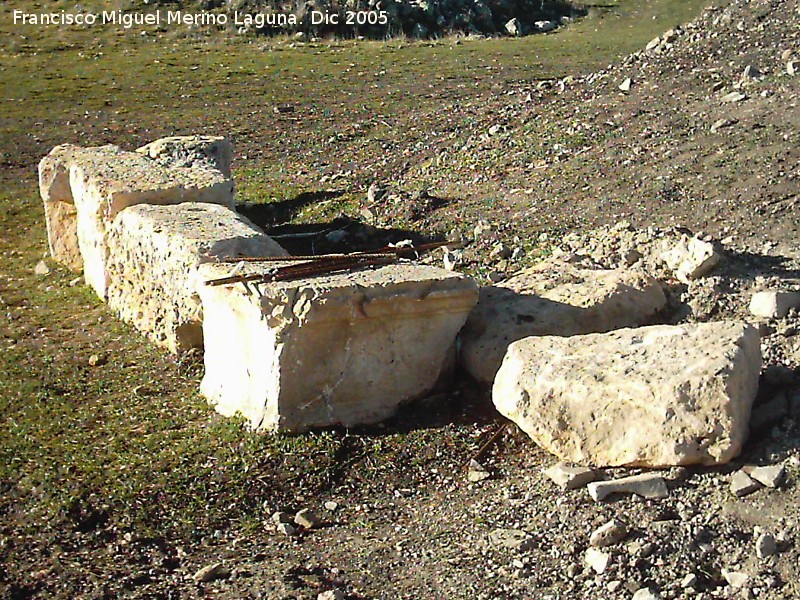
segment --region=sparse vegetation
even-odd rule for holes
[[[8,12],[16,7],[72,6],[68,3],[6,1],[0,11],[0,288],[0,497],[2,556],[0,587],[13,597],[77,597],[107,581],[127,577],[121,539],[157,539],[170,561],[186,546],[191,556],[165,587],[137,592],[137,584],[125,580],[107,593],[162,597],[182,587],[182,576],[213,555],[218,544],[257,532],[271,511],[350,493],[359,506],[433,488],[458,472],[492,431],[496,417],[475,389],[408,409],[386,426],[356,431],[323,431],[296,437],[252,434],[237,421],[216,416],[196,391],[202,367],[198,358],[177,363],[112,317],[72,274],[56,266],[46,278],[32,274],[47,247],[35,170],[38,160],[58,143],[117,144],[130,149],[165,135],[202,133],[230,135],[236,148],[234,172],[240,201],[280,204],[304,194],[335,190],[336,194],[293,213],[294,222],[327,221],[343,213],[356,216],[367,186],[375,178],[407,191],[430,186],[463,203],[449,206],[423,224],[447,235],[452,229],[469,230],[485,212],[499,218],[523,208],[498,201],[497,181],[520,176],[521,167],[503,162],[510,153],[526,168],[551,154],[554,142],[573,153],[589,145],[584,131],[537,120],[535,104],[512,145],[479,153],[466,139],[479,136],[490,122],[483,105],[501,106],[506,93],[547,80],[594,71],[639,48],[661,32],[698,14],[704,0],[621,0],[588,6],[589,16],[552,34],[521,38],[364,41],[328,40],[302,44],[287,39],[182,31],[142,34],[137,31],[20,28],[9,23]],[[90,552],[95,576],[73,566],[53,567],[42,548],[52,543],[80,564]],[[546,253],[534,227],[518,233],[528,258]],[[512,452],[521,440],[509,432],[503,439],[508,464],[525,465],[528,459]],[[583,178],[593,164],[571,163],[558,172]],[[171,578],[176,565],[155,567],[150,581]],[[427,143],[432,131],[446,148],[444,155]],[[723,169],[728,157],[709,154],[705,160]],[[30,575],[36,568],[53,569],[51,579]],[[484,179],[463,180],[466,172]]]

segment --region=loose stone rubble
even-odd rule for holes
[[[662,256],[666,264],[680,281],[687,283],[709,273],[720,262],[720,256],[711,243],[703,241],[695,237],[682,236],[679,242],[672,248],[665,252]]]
[[[566,461],[599,466],[652,466],[725,463],[738,454],[747,437],[750,410],[756,393],[761,364],[759,333],[752,327],[740,323],[726,322],[675,326],[657,326],[572,337],[530,337],[511,344],[494,384],[491,396],[498,410],[516,423],[540,445]]]
[[[640,272],[622,269],[606,270],[572,265],[555,259],[525,270],[497,286],[481,288],[479,303],[470,315],[462,335],[461,361],[466,371],[478,381],[489,383],[493,381],[510,343],[531,336],[566,336],[607,331],[647,324],[667,303],[661,287],[656,280]]]

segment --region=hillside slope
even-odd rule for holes
[[[800,192],[800,62],[800,8],[795,0],[777,1],[734,2],[723,9],[707,9],[699,19],[672,30],[658,43],[603,71],[583,77],[554,80],[504,89],[467,119],[456,103],[442,111],[447,115],[417,147],[416,157],[426,157],[435,167],[421,160],[395,174],[408,185],[421,181],[439,194],[466,200],[437,217],[445,227],[484,215],[520,232],[554,227],[561,230],[625,219],[637,224],[682,224],[714,234],[793,240],[798,228],[796,209]],[[449,125],[457,134],[447,137],[437,134]],[[618,89],[628,78],[631,82],[629,92]]]

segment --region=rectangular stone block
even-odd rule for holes
[[[101,298],[105,299],[107,282],[106,263],[107,255],[106,230],[116,215],[126,207],[138,204],[176,204],[189,201],[220,204],[233,209],[233,182],[218,170],[211,168],[191,168],[160,163],[140,153],[124,151],[115,146],[84,148],[68,145],[55,147],[39,164],[40,190],[44,201],[51,252],[54,258],[73,268],[78,266],[77,255],[81,256],[85,278]]]
[[[659,283],[653,278],[636,270],[618,269],[610,270],[578,266],[555,260],[550,260],[521,271],[505,282],[481,289],[479,303],[470,315],[463,332],[461,361],[465,370],[479,382],[490,383],[494,380],[507,349],[512,342],[531,336],[567,336],[608,331],[619,328],[649,324],[667,301]]]
[[[315,426],[369,424],[391,417],[400,404],[423,396],[435,387],[448,363],[452,362],[456,337],[477,299],[477,286],[471,279],[433,267],[405,264],[294,281],[200,287],[204,310],[205,374],[200,389],[222,415],[241,413],[255,429],[299,431]],[[202,265],[201,272],[209,279],[226,276],[227,271],[216,265]]]
[[[747,439],[750,413],[758,386],[761,363],[760,339],[757,330],[744,322],[714,322],[672,326],[664,325],[569,337],[527,337],[510,345],[493,385],[492,399],[499,412],[514,422],[539,445],[565,461],[602,467],[615,466],[661,467],[696,464],[712,465],[726,463],[738,455]]]
[[[50,253],[53,258],[73,271],[80,272],[83,268],[83,262],[78,245],[77,226],[77,215],[69,181],[69,168],[66,159],[76,147],[67,145],[55,147],[40,163],[38,171],[40,194],[43,199]]]
[[[287,253],[272,239],[243,217],[223,206],[203,203],[184,203],[174,206],[141,204],[124,209],[110,224],[106,236],[108,255],[106,266],[108,279],[107,292],[108,305],[121,319],[133,325],[156,343],[175,353],[202,346],[202,308],[197,289],[200,282],[198,267],[203,261],[241,256],[283,256]]]

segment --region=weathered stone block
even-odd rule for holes
[[[66,159],[76,146],[62,145],[53,149],[39,164],[39,186],[44,205],[50,254],[58,262],[77,272],[83,270],[83,262],[78,245],[77,228],[77,216],[69,181],[69,169]]]
[[[77,247],[82,259],[85,278],[101,298],[105,298],[107,281],[106,264],[107,253],[106,238],[107,227],[117,214],[126,207],[138,204],[176,204],[188,201],[214,203],[234,208],[233,182],[217,170],[209,168],[200,169],[162,165],[139,153],[126,152],[115,146],[88,148],[65,145],[56,147],[40,164],[40,187],[45,206],[49,239],[54,258],[75,268]],[[66,207],[62,204],[72,204],[75,208]]]
[[[192,136],[176,136],[164,138],[157,140],[135,150],[135,151],[162,162],[184,167],[213,166],[229,179],[231,176],[231,166],[233,151],[232,145],[226,138],[219,136],[209,136],[196,135]]]
[[[674,326],[655,326],[574,337],[530,337],[511,344],[493,386],[493,402],[501,413],[513,421],[544,448],[564,460],[598,466],[628,465],[653,467],[694,464],[721,464],[737,456],[747,436],[750,411],[757,390],[761,361],[759,332],[745,323],[723,322]]]
[[[298,431],[316,426],[376,423],[392,415],[400,404],[425,395],[435,387],[453,353],[456,336],[477,299],[477,285],[469,279],[432,266],[395,265],[374,269],[294,281],[224,286],[204,286],[199,289],[204,309],[205,372],[200,391],[225,415],[242,414],[254,428]],[[200,267],[207,279],[225,276],[228,270],[211,264]]]
[[[132,324],[156,343],[175,353],[202,346],[202,308],[197,289],[200,282],[198,267],[201,262],[221,258],[233,258],[239,256],[283,256],[287,253],[272,239],[243,217],[221,205],[198,203],[184,203],[174,206],[141,204],[124,209],[111,224],[107,232],[108,257],[106,265],[108,279],[107,294],[108,306],[123,320]]]
[[[796,309],[800,307],[800,293],[792,291],[779,291],[772,290],[768,291],[761,291],[754,294],[749,305],[749,310],[753,315],[762,317],[775,319],[784,318],[788,315],[791,309]]]
[[[462,336],[461,361],[467,372],[478,381],[489,383],[493,381],[509,345],[513,342],[529,336],[566,336],[609,331],[617,328],[638,326],[650,323],[658,311],[666,306],[666,298],[661,287],[656,280],[637,271],[592,269],[582,268],[563,262],[550,261],[523,271],[497,286],[481,288],[479,302],[469,317]]]

